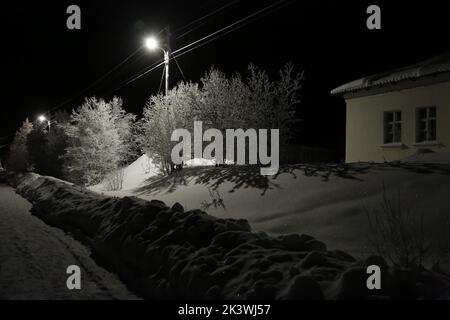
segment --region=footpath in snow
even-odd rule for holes
[[[15,193],[15,189],[0,184],[0,299],[58,299],[136,299],[137,297],[129,292],[127,288],[115,276],[97,265],[90,257],[90,250],[59,229],[51,227],[30,214],[31,204]],[[68,290],[66,284],[67,277],[66,270],[69,265],[78,265],[81,269],[81,290]]]

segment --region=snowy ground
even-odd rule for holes
[[[178,203],[171,208],[159,201],[146,201],[133,197],[106,197],[54,179],[30,174],[19,178],[17,192],[33,203],[33,213],[48,224],[76,234],[78,238],[89,244],[96,259],[116,271],[131,288],[147,299],[216,299],[220,300],[277,299],[422,299],[448,299],[450,291],[450,278],[436,269],[404,270],[387,265],[382,257],[374,257],[358,261],[342,250],[327,250],[326,244],[308,235],[291,234],[272,237],[263,232],[252,232],[251,227],[246,220],[216,218],[199,210],[185,211]],[[383,289],[375,292],[367,289],[367,265],[379,264],[383,271]],[[344,172],[337,170],[332,173],[349,178]],[[250,177],[255,177],[254,173],[243,170]],[[236,171],[231,171],[233,177],[239,176]]]
[[[14,189],[0,184],[0,299],[119,299],[136,299],[116,277],[98,266],[90,257],[90,253],[88,249],[60,230],[49,226],[29,213],[32,204],[16,194]],[[66,286],[66,268],[70,265],[78,265],[81,269],[81,279],[82,289],[70,291]]]
[[[450,164],[449,157],[430,154],[410,159],[412,163],[394,164],[353,164],[347,173],[341,171],[336,167],[319,168],[299,165],[287,168],[276,177],[266,179],[258,175],[258,169],[233,167],[217,168],[209,166],[185,168],[182,172],[169,177],[161,178],[155,168],[150,175],[137,170],[150,160],[144,155],[132,165],[125,175],[126,187],[123,191],[111,192],[102,191],[102,186],[97,186],[92,190],[114,196],[135,196],[148,200],[158,199],[170,205],[179,202],[187,209],[201,208],[212,215],[221,218],[232,218],[247,219],[254,230],[264,231],[274,235],[294,233],[306,233],[326,242],[330,248],[346,250],[355,255],[368,254],[368,222],[365,208],[376,210],[381,207],[383,183],[388,197],[397,199],[400,193],[400,200],[404,208],[426,213],[430,231],[447,220],[450,209]],[[417,162],[433,162],[424,165]]]

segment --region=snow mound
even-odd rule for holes
[[[417,153],[413,155],[402,160],[402,162],[413,163],[423,163],[444,164],[450,164],[450,153],[436,153],[431,151],[427,152],[423,152]]]
[[[125,168],[124,167],[123,175],[122,190],[129,190],[140,186],[148,179],[159,175],[161,172],[155,162],[145,154],[134,162]],[[108,191],[107,182],[105,181],[97,185],[89,187],[90,190],[97,192],[103,192]]]
[[[160,174],[160,170],[151,158],[150,158],[145,154],[142,156],[133,163],[126,168],[124,172],[124,176],[123,187],[125,190],[133,188],[140,185],[148,179],[152,177],[156,176]]]
[[[422,270],[414,272],[390,268],[382,258],[376,257],[358,262],[350,255],[339,250],[327,251],[326,245],[310,236],[293,234],[272,237],[262,232],[254,233],[246,220],[215,218],[199,210],[185,211],[179,203],[170,208],[160,201],[146,201],[133,197],[111,198],[98,195],[88,190],[43,177],[22,182],[16,191],[33,203],[33,213],[48,223],[72,233],[92,247],[94,257],[117,272],[124,281],[145,298],[154,299],[227,299],[233,300],[262,299],[317,299],[414,298],[436,299],[449,297],[450,279],[442,275]],[[369,291],[366,286],[367,274],[365,269],[375,261],[383,270],[383,290]]]
[[[152,158],[145,154],[124,169],[123,174],[122,192],[140,187],[146,183],[151,178],[161,175],[161,170]],[[211,167],[216,165],[215,159],[204,159],[196,158],[186,162],[183,166],[192,168],[195,167]],[[110,191],[108,188],[108,183],[106,178],[105,181],[97,185],[89,187],[89,189],[95,192],[110,192],[114,193],[117,191]],[[226,159],[225,164],[230,165],[234,163]]]

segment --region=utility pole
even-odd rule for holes
[[[169,26],[168,25],[165,29],[166,33],[166,37],[164,53],[165,73],[165,93],[166,97],[168,95],[169,87],[169,72],[170,52],[170,39],[171,35]]]
[[[169,52],[168,50],[164,50],[164,54],[165,72],[165,93],[166,97],[168,95],[169,87],[169,60],[170,62]]]
[[[150,37],[146,39],[145,44],[145,45],[148,49],[152,51],[157,49],[163,51],[164,55],[164,63],[165,85],[165,94],[167,97],[169,90],[169,74],[170,52],[170,38],[171,34],[169,25],[164,29],[165,31],[165,40],[163,45],[160,45],[159,41],[153,36]]]

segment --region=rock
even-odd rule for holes
[[[172,211],[176,212],[180,212],[182,213],[184,212],[184,208],[181,204],[177,202],[178,203],[175,203],[172,207]]]
[[[292,281],[292,283],[284,296],[281,297],[281,299],[296,300],[323,300],[324,298],[321,287],[319,285],[312,277],[308,276],[302,276],[300,275],[295,277]]]
[[[326,246],[323,242],[316,240],[310,240],[305,243],[306,250],[311,251],[327,252],[327,248]]]

